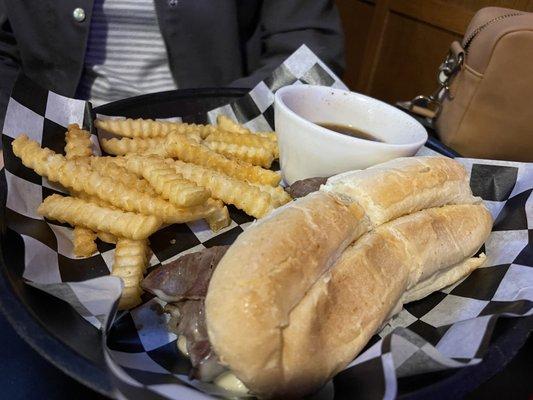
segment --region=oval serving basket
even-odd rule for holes
[[[23,246],[18,236],[6,228],[4,214],[1,219],[0,298],[0,307],[16,330],[33,348],[54,365],[75,379],[102,394],[112,397],[112,387],[108,377],[99,333],[67,304],[24,283],[21,277],[23,266],[18,263]],[[497,328],[483,361],[477,365],[461,369],[428,374],[411,379],[402,377],[398,383],[398,398],[449,398],[464,395],[502,369],[524,343],[531,328],[533,319],[529,318],[501,319],[497,322]],[[146,95],[119,101],[96,108],[94,112],[109,115],[118,115],[135,118],[167,118],[189,114],[188,122],[204,122],[206,111],[230,102],[247,93],[248,89],[189,89]],[[427,146],[447,156],[453,157],[458,155],[431,137]],[[3,173],[0,180],[1,212],[5,212],[6,183]],[[372,379],[367,376],[360,379]]]

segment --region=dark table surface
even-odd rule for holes
[[[0,387],[2,391],[0,398],[13,400],[26,399],[43,399],[52,400],[75,399],[79,400],[88,399],[107,399],[80,384],[50,364],[39,355],[16,334],[4,317],[0,313]],[[480,387],[467,398],[473,399],[501,399],[503,395],[507,399],[533,399],[533,337],[530,337],[523,348],[505,369]]]
[[[0,312],[0,386],[1,390],[0,399],[20,400],[25,399],[45,399],[49,400],[70,399],[82,400],[87,399],[107,399],[69,377],[44,359],[19,337]]]

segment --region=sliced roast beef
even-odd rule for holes
[[[293,184],[286,188],[286,191],[290,194],[292,198],[296,199],[297,198],[304,197],[308,194],[319,190],[320,186],[323,184],[325,184],[328,178],[314,177],[315,178],[310,178],[297,181],[293,183]]]
[[[142,287],[147,291],[152,293],[166,302],[176,302],[185,299],[200,299],[205,297],[210,279],[214,269],[225,253],[229,246],[217,246],[205,249],[199,252],[187,254],[172,262],[164,265],[151,272],[142,282]]]
[[[169,304],[165,307],[165,311],[171,314],[171,319],[169,323],[169,328],[178,335],[183,335],[187,340],[187,349],[193,369],[190,372],[190,378],[193,378],[208,382],[213,380],[225,370],[223,366],[219,364],[218,359],[211,346],[209,341],[205,321],[204,300],[185,300],[177,303]]]
[[[204,308],[204,300],[212,273],[225,253],[229,246],[220,246],[205,249],[199,252],[187,254],[172,262],[156,269],[145,278],[142,287],[168,303],[163,310],[171,316],[168,326],[170,330],[178,335],[183,335],[187,341],[187,348],[192,366],[189,377],[208,382],[213,380],[226,369],[218,362],[218,358],[211,347],[207,333]]]

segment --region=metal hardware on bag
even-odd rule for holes
[[[443,98],[443,96],[448,96],[449,99],[454,99],[449,89],[449,85],[452,77],[461,69],[464,61],[464,53],[461,52],[456,55],[453,51],[449,51],[448,55],[444,61],[439,68],[438,81],[439,87],[436,92],[439,95],[436,99],[440,102]]]
[[[444,62],[443,62],[439,68],[439,83],[442,85],[447,85],[449,79],[457,73],[461,69],[464,59],[464,54],[460,53],[457,55],[450,51]]]
[[[398,104],[412,112],[428,118],[433,118],[437,115],[440,110],[440,103],[431,98],[431,96],[423,96],[421,95],[414,98],[410,101],[405,103]]]
[[[428,96],[418,96],[412,99],[410,102],[402,103],[402,106],[413,112],[428,118],[434,118],[439,114],[442,101],[446,95],[451,100],[453,100],[453,95],[451,94],[449,85],[452,78],[462,67],[464,60],[464,53],[450,50],[446,58],[440,66],[438,76],[437,75],[438,86],[434,93]]]
[[[464,60],[474,39],[485,29],[491,25],[511,17],[522,15],[522,12],[514,12],[508,14],[500,15],[473,29],[469,35],[465,37],[462,44],[455,40],[451,45],[449,53],[443,63],[440,65],[437,79],[438,81],[438,87],[436,91],[429,96],[417,96],[410,101],[397,103],[402,107],[412,112],[428,118],[435,118],[441,110],[442,100],[446,97],[453,101],[453,96],[450,91],[450,86],[451,80],[463,66]]]

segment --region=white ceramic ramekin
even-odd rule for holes
[[[322,86],[299,85],[280,88],[275,95],[275,126],[278,137],[280,152],[280,161],[283,177],[286,183],[291,184],[298,180],[313,177],[327,177],[354,169],[362,169],[394,158],[414,155],[427,139],[427,132],[421,124],[407,114],[392,106],[370,97],[356,93]],[[317,125],[313,122],[322,123],[326,122],[347,125],[369,133],[384,142],[379,142],[366,140],[340,134]]]

